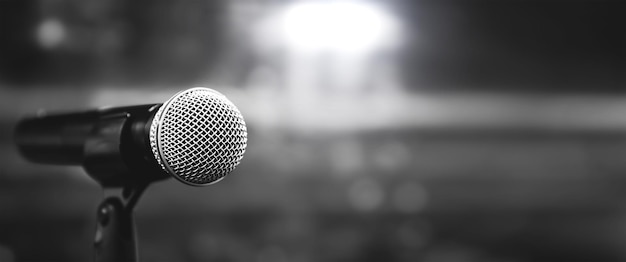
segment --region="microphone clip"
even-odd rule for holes
[[[138,261],[138,253],[136,235],[133,214],[133,209],[144,191],[147,187],[149,183],[140,183],[142,184],[130,185],[123,188],[121,194],[114,194],[105,198],[99,206],[97,210],[97,225],[94,242],[95,254],[95,262],[134,262]]]

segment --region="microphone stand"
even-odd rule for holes
[[[145,106],[140,106],[119,112],[112,113],[101,118],[91,131],[86,139],[84,150],[83,166],[89,175],[97,181],[104,188],[105,192],[109,189],[122,189],[121,194],[117,193],[107,197],[102,201],[97,210],[97,224],[94,241],[95,255],[95,262],[138,262],[138,250],[133,215],[133,210],[143,192],[151,182],[166,178],[168,176],[157,175],[162,171],[136,159],[123,159],[129,156],[141,156],[140,152],[123,146],[128,144],[133,138],[129,130],[135,128],[145,128],[145,123],[139,121],[134,126],[127,121],[134,114],[136,118],[149,111],[145,107],[155,108],[152,104]],[[135,165],[129,168],[126,163],[135,163]],[[146,174],[158,174],[152,176]]]
[[[97,227],[94,242],[96,262],[138,262],[138,254],[133,215],[133,209],[149,183],[141,183],[139,184],[127,186],[123,188],[121,196],[118,195],[105,198],[98,208],[97,213]]]

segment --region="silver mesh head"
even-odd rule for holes
[[[242,159],[247,143],[247,129],[243,118],[236,106],[220,93],[208,88],[198,87],[183,91],[175,95],[163,104],[157,112],[151,125],[150,132],[150,142],[153,154],[163,169],[179,180],[187,184],[198,186],[213,184],[235,169]]]

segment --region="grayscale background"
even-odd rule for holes
[[[162,102],[177,92],[195,86],[208,86],[223,93],[237,105],[248,123],[249,145],[241,165],[222,181],[209,187],[189,187],[172,179],[151,185],[135,210],[141,261],[344,262],[422,261],[431,262],[626,261],[626,2],[583,0],[179,0],[0,0],[0,261],[90,261],[93,257],[92,241],[95,229],[95,211],[104,193],[79,167],[35,165],[20,158],[13,143],[13,128],[19,118],[41,111],[64,111]]]

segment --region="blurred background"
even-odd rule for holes
[[[0,0],[0,261],[91,261],[96,209],[104,193],[79,167],[49,166],[28,163],[17,154],[11,137],[17,119],[44,110],[59,111],[162,102],[180,90],[203,85],[224,93],[240,108],[248,124],[249,144],[241,165],[221,183],[196,189],[171,180],[153,184],[144,195],[135,212],[141,261],[226,261],[285,262],[341,261],[510,262],[539,261],[626,261],[626,15],[626,2],[581,0],[306,0],[170,0],[148,1],[96,0]]]

